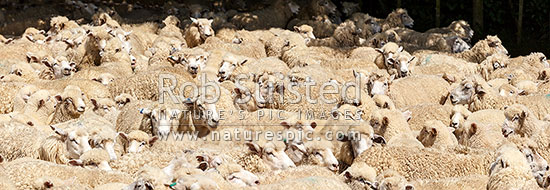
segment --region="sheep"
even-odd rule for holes
[[[6,160],[13,160],[17,158],[25,157],[38,158],[58,163],[67,163],[70,158],[77,158],[84,152],[91,149],[88,143],[88,133],[82,129],[68,129],[64,130],[53,126],[50,127],[57,133],[50,136],[46,133],[34,128],[25,126],[19,123],[12,123],[5,127],[2,134],[3,146],[1,149],[3,155],[7,155]]]
[[[444,149],[450,147],[458,146],[458,142],[454,135],[453,136],[451,132],[447,126],[440,121],[434,120],[430,120],[425,123],[423,128],[417,138],[425,147],[431,147],[440,149]]]
[[[127,78],[122,78],[111,82],[108,86],[111,96],[117,96],[123,93],[129,94],[133,96],[136,100],[150,100],[155,101],[159,99],[162,94],[159,94],[159,81],[160,77],[164,76],[169,77],[175,77],[177,84],[172,85],[176,85],[174,94],[179,94],[182,92],[179,92],[184,83],[189,81],[193,81],[192,76],[184,70],[180,69],[177,74],[170,71],[175,70],[170,67],[165,71],[159,70],[140,73],[131,76]],[[169,85],[164,83],[165,87]]]
[[[61,165],[44,161],[28,158],[21,158],[3,165],[11,180],[16,182],[17,189],[28,189],[32,187],[35,180],[39,179],[45,175],[63,180],[70,179],[74,177],[76,182],[81,184],[88,188],[93,188],[102,184],[119,182],[128,184],[132,182],[131,176],[127,174],[119,172],[110,172],[99,170],[92,170],[83,168]],[[37,171],[35,172],[26,172],[28,171]],[[48,173],[46,175],[42,172]]]
[[[159,30],[158,35],[161,36],[167,37],[176,38],[183,41],[185,40],[182,33],[181,32],[180,28],[178,26],[180,23],[179,19],[174,16],[170,15],[163,20],[165,27]]]
[[[448,27],[433,28],[426,31],[426,33],[437,33],[441,34],[445,36],[457,36],[467,42],[470,42],[474,34],[474,32],[470,26],[466,21],[462,20],[458,20],[451,22]]]
[[[442,122],[445,124],[451,122],[451,117],[449,117],[453,112],[453,107],[449,105],[442,105],[435,103],[429,103],[425,104],[421,104],[408,107],[404,108],[404,110],[408,110],[412,113],[411,118],[408,122],[411,130],[416,131],[422,130],[423,126],[426,121],[433,120],[437,120]]]
[[[86,107],[84,100],[83,94],[79,87],[70,85],[66,87],[61,95],[56,95],[55,98],[58,102],[58,106],[57,106],[52,119],[48,124],[55,124],[67,121],[71,119],[78,118],[85,111]]]
[[[223,50],[237,55],[241,55],[247,57],[255,58],[259,58],[266,57],[266,51],[264,46],[261,42],[257,41],[251,42],[244,42],[239,44],[223,42],[220,38],[214,37],[210,37],[201,45],[199,47],[207,51],[210,51],[223,49]]]
[[[13,111],[15,111],[22,112],[27,102],[34,93],[40,89],[34,85],[27,85],[19,90],[13,101]]]
[[[474,174],[487,175],[487,166],[493,161],[494,157],[493,153],[481,151],[477,153],[473,152],[466,154],[456,154],[449,150],[423,149],[407,147],[371,147],[354,160],[354,164],[362,162],[375,168],[378,173],[387,169],[391,169],[395,170],[409,180],[418,179],[440,179],[450,177],[456,177],[474,175]]]
[[[10,190],[15,190],[16,188],[15,184],[9,178],[5,172],[4,172],[5,170],[2,165],[4,164],[4,159],[0,154],[0,168],[2,168],[2,172],[0,172],[0,188]]]
[[[502,44],[501,40],[496,36],[491,36],[489,35],[483,40],[478,41],[471,49],[455,54],[451,54],[452,56],[463,59],[469,62],[480,63],[488,57],[494,54],[503,54],[508,55],[508,52]]]
[[[46,176],[48,177],[43,177],[36,179],[32,185],[32,189],[86,189],[86,186],[83,185],[77,182],[76,181],[75,177],[68,179],[64,180],[54,177]]]
[[[233,24],[238,28],[242,28],[247,30],[251,30],[266,29],[272,27],[285,28],[288,20],[292,16],[297,13],[300,7],[292,1],[284,0],[277,0],[270,6],[265,8],[265,9],[253,11],[248,13],[240,13],[233,16],[229,21]]]
[[[508,56],[501,54],[494,54],[490,56],[489,56],[483,61],[480,64],[480,72],[484,79],[488,81],[489,80],[492,73],[497,69],[507,67],[507,62]]]
[[[420,75],[398,79],[393,81],[389,89],[388,95],[393,101],[395,105],[398,109],[414,105],[425,103],[429,103],[438,102],[440,103],[446,99],[448,93],[449,85],[445,80],[440,77],[425,75]]]
[[[535,179],[534,179],[527,161],[524,155],[513,145],[505,144],[499,148],[498,152],[499,154],[496,160],[491,164],[489,180],[487,185],[487,189],[494,189],[517,188],[533,189],[539,187]]]
[[[112,170],[108,163],[110,159],[108,154],[105,150],[101,149],[94,148],[82,154],[78,160],[72,160],[68,163],[75,166],[82,166],[82,167],[91,169],[95,168],[106,171],[112,171]]]
[[[460,38],[453,36],[449,36],[447,37],[440,34],[434,33],[425,33],[417,32],[413,30],[404,28],[398,28],[400,29],[395,29],[395,31],[402,41],[401,42],[405,44],[405,48],[407,51],[414,52],[414,50],[425,49],[433,50],[437,51],[453,53],[459,53],[470,48],[470,46]]]
[[[519,90],[519,95],[530,95],[537,94],[539,89],[538,90],[538,86],[539,84],[529,80],[524,80],[517,82],[513,85]]]
[[[410,17],[405,9],[399,8],[390,13],[385,19],[380,22],[382,27],[382,31],[385,31],[391,28],[399,27],[402,28],[406,27],[411,28],[412,28],[414,24],[414,20]]]
[[[378,182],[376,180],[377,174],[374,168],[371,167],[364,163],[360,162],[353,164],[343,172],[340,175],[345,177],[345,180],[348,185],[354,189],[362,189],[375,188],[378,186]]]
[[[212,20],[201,18],[195,19],[197,18],[191,18],[192,22],[192,24],[186,29],[184,33],[185,39],[186,42],[188,47],[192,48],[204,43],[206,39],[212,36],[214,36],[214,32],[212,28],[211,29]]]
[[[546,122],[540,120],[536,118],[531,110],[525,106],[520,104],[514,104],[509,106],[504,109],[504,114],[506,118],[506,123],[515,125],[513,132],[522,136],[529,137],[542,132],[540,131],[544,130],[539,127],[547,125]]]
[[[2,92],[2,96],[0,96],[0,100],[1,104],[0,109],[0,114],[4,114],[9,113],[13,111],[13,102],[19,90],[20,89],[27,85],[26,83],[18,82],[3,82],[1,83],[0,84],[0,88]]]
[[[148,144],[148,146],[152,146],[158,138],[159,137],[151,137],[146,133],[140,130],[134,130],[127,134],[120,132],[119,134],[125,141],[127,145],[127,147],[125,147],[127,153],[134,153],[141,152]]]
[[[502,144],[504,140],[504,136],[500,127],[500,125],[496,125],[483,123],[477,123],[473,121],[467,121],[462,127],[455,130],[454,132],[460,144],[470,147],[475,148],[482,148],[490,150],[493,150],[497,148]]]
[[[421,64],[416,66],[411,69],[411,73],[419,75],[441,75],[452,76],[454,79],[459,81],[468,76],[473,74],[477,74],[480,66],[478,64],[465,61],[451,56],[431,54],[424,58],[418,59],[417,64]]]
[[[401,175],[397,172],[391,169],[388,169],[379,174],[376,178],[376,179],[379,183],[377,188],[384,189],[404,189],[406,190],[411,189],[415,189],[415,187],[408,183],[406,179]]]
[[[268,164],[269,168],[272,170],[282,170],[287,168],[296,167],[294,163],[288,156],[284,151],[285,147],[284,144],[279,141],[275,141],[265,142],[260,141],[256,142],[248,142],[244,144],[249,148],[250,153],[254,154],[260,157],[264,162]],[[250,169],[245,167],[246,170],[254,172],[257,169]],[[279,158],[276,160],[271,158],[269,157],[274,157]],[[244,165],[246,166],[250,165],[245,163]],[[320,150],[315,149],[316,152]],[[312,150],[314,149],[309,149]],[[242,160],[245,161],[247,160]]]
[[[324,38],[332,36],[334,33],[334,31],[338,25],[332,22],[330,17],[326,15],[318,15],[320,16],[316,16],[311,19],[303,20],[296,18],[288,22],[287,28],[296,30],[298,26],[307,26],[311,27],[311,35],[315,36],[317,38]]]
[[[310,46],[326,46],[334,48],[338,48],[353,47],[359,45],[360,43],[359,37],[356,36],[358,30],[355,25],[352,21],[342,22],[334,31],[334,33],[331,37],[320,39],[314,39],[309,41],[307,45]]]
[[[98,82],[99,82],[104,85],[107,85],[115,80],[116,78],[113,74],[109,73],[103,73],[101,74],[96,78],[91,79]]]
[[[383,109],[375,111],[370,121],[375,133],[384,137],[386,141],[390,141],[394,138],[402,134],[406,136],[410,135],[412,138],[412,132],[409,127],[406,120],[401,112],[396,110],[390,110]]]
[[[435,180],[427,180],[421,179],[413,181],[412,184],[417,189],[447,189],[451,190],[470,189],[482,189],[486,188],[487,183],[489,179],[489,177],[485,175],[470,175],[472,176],[457,177],[453,177]]]

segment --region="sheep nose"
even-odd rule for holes
[[[456,128],[458,125],[458,123],[454,122],[452,122],[451,125],[451,127]]]
[[[225,72],[223,71],[219,71],[219,75],[223,76],[224,74],[225,76]]]
[[[77,111],[82,112],[86,111],[85,110],[85,107],[83,106],[79,106],[77,109]]]
[[[208,37],[212,36],[212,34],[205,34],[206,37]]]

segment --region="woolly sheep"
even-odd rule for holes
[[[146,133],[142,131],[138,130],[134,130],[127,134],[121,132],[121,133],[118,134],[126,141],[127,147],[124,148],[127,150],[127,153],[134,153],[141,152],[144,148],[148,148],[145,146],[152,146],[157,139],[158,141],[158,137],[151,137]]]
[[[211,26],[213,20],[210,20],[202,18],[191,18],[192,22],[192,24],[185,30],[184,34],[187,45],[187,46],[191,48],[199,45],[203,43],[208,38],[212,36],[214,36],[214,32]]]
[[[382,31],[385,31],[391,28],[398,27],[402,27],[400,28],[407,27],[412,28],[414,24],[414,20],[410,17],[405,9],[399,8],[390,13],[384,20],[380,22],[382,27]]]
[[[387,141],[391,141],[394,137],[401,134],[413,136],[406,120],[401,112],[396,110],[390,110],[382,109],[374,112],[374,113],[370,121],[375,133],[384,137]]]
[[[76,182],[85,185],[86,187],[93,188],[102,184],[118,182],[123,183],[131,183],[132,179],[130,175],[119,172],[109,172],[98,170],[92,170],[83,168],[67,166],[29,158],[22,158],[3,165],[11,180],[16,182],[16,187],[23,189],[29,189],[33,184],[35,180],[44,176],[45,175],[63,180],[70,179],[76,176]],[[28,171],[37,171],[35,172],[26,172]],[[42,172],[48,173],[46,175]]]
[[[425,122],[431,120],[437,120],[442,122],[445,124],[450,123],[451,119],[450,115],[452,115],[452,106],[448,105],[442,105],[434,103],[430,103],[426,104],[421,104],[408,107],[404,108],[404,110],[408,110],[412,113],[411,118],[408,122],[410,127],[412,131],[417,131],[422,129]]]
[[[452,134],[450,129],[444,124],[440,121],[434,120],[430,120],[425,123],[423,128],[417,138],[425,147],[430,147],[442,149],[449,147],[457,146],[458,142],[454,135]]]
[[[470,147],[475,148],[482,148],[490,150],[494,150],[500,146],[504,140],[504,136],[502,133],[501,126],[492,124],[479,123],[468,121],[462,127],[455,130],[455,134],[460,144]]]
[[[490,170],[491,170],[489,180],[487,185],[487,189],[493,189],[516,188],[523,188],[528,189],[539,188],[536,181],[531,174],[530,168],[523,154],[515,147],[511,145],[505,144],[499,148],[498,152],[499,154],[497,158],[491,165]]]
[[[71,119],[78,118],[85,111],[86,107],[85,101],[82,92],[79,87],[70,85],[65,88],[62,94],[55,97],[58,102],[58,106],[57,106],[50,124],[55,124],[67,121]]]
[[[243,28],[247,30],[251,30],[266,29],[272,27],[285,28],[289,18],[298,12],[300,7],[292,1],[284,0],[277,0],[270,6],[262,10],[258,10],[247,13],[240,13],[233,16],[229,21],[238,28]]]
[[[471,42],[470,41],[474,34],[474,32],[470,26],[466,21],[462,20],[458,20],[451,22],[448,27],[434,28],[430,29],[425,32],[428,33],[439,33],[445,35],[443,36],[448,36],[452,35],[457,36],[461,38],[467,42]]]
[[[388,95],[393,101],[397,108],[403,108],[409,106],[416,105],[424,103],[429,103],[440,102],[444,101],[447,96],[447,89],[449,88],[449,84],[441,78],[436,76],[422,75],[418,75],[420,76],[415,76],[398,79],[393,81],[389,90]]]
[[[334,30],[334,34],[330,37],[321,39],[314,39],[309,42],[307,46],[325,46],[334,48],[338,48],[353,47],[359,45],[360,43],[359,37],[356,36],[358,30],[355,25],[351,20],[346,22],[342,23]]]
[[[482,152],[476,153],[472,152],[468,154],[448,154],[451,150],[422,149],[407,147],[371,147],[353,161],[356,163],[362,162],[375,168],[378,173],[387,169],[392,169],[403,175],[409,180],[416,179],[439,179],[451,177],[467,176],[477,174],[484,175],[488,175],[487,166],[493,161],[494,155],[491,153]],[[422,171],[417,169],[422,167]]]

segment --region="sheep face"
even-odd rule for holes
[[[65,76],[69,76],[76,72],[76,63],[68,61],[65,57],[59,57],[56,59],[45,57],[41,62],[51,70],[56,78],[61,78]]]
[[[294,30],[298,33],[305,39],[306,43],[307,43],[313,39],[317,39],[316,38],[313,32],[313,28],[311,26],[307,25],[303,25],[299,26],[294,26]]]
[[[206,14],[211,11],[209,9],[202,6],[198,4],[192,4],[190,5],[189,6],[189,11],[190,17],[197,18],[206,17]]]
[[[519,150],[525,155],[525,156],[533,174],[533,176],[540,185],[543,181],[545,173],[550,169],[547,162],[540,154],[536,153],[535,153],[529,148],[524,147]]]
[[[486,41],[487,44],[491,50],[490,54],[501,54],[508,55],[508,51],[506,49],[502,44],[501,40],[496,36],[487,36]]]
[[[454,21],[450,24],[449,28],[459,36],[464,39],[468,41],[473,37],[474,33],[470,26],[467,22],[463,20],[458,20],[460,21]]]
[[[106,98],[98,100],[94,99],[90,99],[90,102],[91,100],[93,107],[94,105],[93,111],[100,116],[104,116],[109,113],[116,111],[116,106],[115,102],[110,99]]]
[[[306,143],[307,155],[314,165],[318,165],[326,167],[330,170],[335,172],[339,170],[339,165],[338,161],[334,155],[331,146],[329,145],[321,147],[317,145],[315,145],[315,143],[319,143],[320,141],[316,142],[310,142]]]
[[[208,19],[200,18],[199,19],[191,18],[192,21],[194,26],[197,27],[200,34],[200,38],[203,40],[207,40],[205,39],[211,36],[214,36],[214,31],[211,26],[211,25],[213,21],[212,19]]]
[[[255,99],[249,89],[245,89],[237,87],[237,88],[234,89],[235,95],[234,102],[236,107],[240,110],[245,110],[249,112],[252,112],[257,110],[258,109],[258,105],[256,103]],[[242,102],[247,100],[247,98],[251,98],[246,102]]]
[[[92,80],[99,82],[104,85],[108,85],[109,83],[113,82],[115,77],[112,74],[108,73],[102,73],[104,74],[100,74],[97,78],[93,78]]]
[[[151,190],[155,189],[152,187],[154,187],[152,183],[148,181],[142,180],[144,179],[140,179],[132,183],[125,187],[125,189],[130,190]],[[173,188],[176,189],[177,189],[175,185]],[[185,187],[181,189],[186,189]]]
[[[503,133],[508,133],[504,135],[507,135],[513,133],[520,127],[524,125],[523,124],[525,120],[530,114],[528,108],[522,105],[518,104],[515,104],[504,108],[504,113],[506,120],[504,125],[503,126]]]
[[[522,91],[513,86],[509,84],[503,84],[499,89],[499,94],[502,96],[509,97],[513,96],[517,96],[522,93]]]
[[[55,97],[58,102],[57,105],[58,103],[59,108],[66,112],[68,114],[76,118],[77,117],[85,111],[86,107],[86,106],[84,102],[84,94],[81,92],[80,88],[72,86],[67,86],[64,91],[62,95],[59,95],[55,96]]]
[[[53,126],[49,126],[54,132],[62,137],[66,146],[67,153],[69,158],[78,158],[84,153],[92,149],[89,143],[89,138],[88,133],[81,129],[74,130],[69,132],[67,132],[59,128]]]
[[[206,67],[206,63],[208,59],[208,55],[204,54],[194,54],[190,55],[186,55],[188,56],[184,57],[184,60],[187,64],[187,71],[193,75],[196,75],[199,71],[199,69]]]
[[[413,190],[415,189],[413,185],[407,183],[406,179],[403,178],[405,177],[399,176],[391,176],[393,177],[389,177],[385,178],[379,182],[378,190]]]
[[[156,108],[150,111],[146,110],[141,111],[149,116],[150,116],[152,124],[152,133],[155,134],[168,134],[171,130],[173,125],[174,126],[179,126],[179,122],[181,117],[181,110],[177,109],[167,108]]]
[[[471,48],[469,44],[461,38],[455,37],[453,37],[451,45],[451,49],[453,53],[459,53],[470,49]]]
[[[365,20],[365,23],[370,30],[371,30],[372,34],[380,33],[382,30],[382,28],[379,22],[378,23],[375,19],[371,18],[368,18],[370,19]]]
[[[412,61],[416,58],[405,52],[400,52],[393,55],[394,54],[390,54],[390,57],[386,59],[391,66],[392,64],[394,68],[396,68],[399,77],[405,77],[409,75],[409,66],[411,62]]]
[[[237,67],[241,66],[247,62],[248,61],[247,59],[241,60],[237,60],[236,58],[232,57],[228,58],[224,58],[218,71],[218,77],[220,77],[220,81],[230,80],[229,79],[233,72]]]
[[[335,14],[337,10],[336,11],[337,7],[331,0],[321,0],[316,2],[318,3],[315,5],[319,11],[320,14],[329,15]]]
[[[121,94],[115,97],[115,99],[114,99],[119,108],[123,107],[125,105],[130,102],[131,102],[132,98],[132,96],[128,94],[124,93],[125,94]]]
[[[146,148],[153,145],[159,138],[158,136],[152,137],[148,137],[150,136],[146,133],[142,131],[136,130],[137,131],[133,131],[128,134],[126,134],[122,132],[118,133],[118,137],[119,135],[123,140],[127,142],[127,146],[126,151],[129,153],[137,153],[142,151]]]
[[[463,80],[457,87],[452,90],[451,91],[449,97],[453,105],[461,104],[465,105],[470,103],[474,94],[475,94],[474,84],[472,81],[468,80]]]
[[[192,114],[190,116],[193,120],[193,125],[196,127],[206,127],[211,131],[218,127],[220,116],[216,106],[216,104],[206,103],[205,103],[200,100],[195,101],[197,102],[191,103],[187,103],[186,105],[188,106],[188,110],[192,110]]]
[[[360,138],[359,140],[355,139],[351,141],[351,145],[352,145],[354,156],[357,157],[363,152],[372,147],[374,143],[373,138],[374,140],[374,133],[373,131],[369,133],[361,133]]]
[[[398,9],[397,12],[400,19],[404,27],[412,28],[414,24],[414,20],[409,16],[407,11],[403,9]]]
[[[465,114],[464,111],[468,112],[468,113],[470,112],[466,110],[466,108],[461,105],[455,105],[455,108],[454,106],[453,110],[451,117],[451,120],[450,127],[455,129],[459,128],[462,123],[464,123],[464,122],[468,116],[466,112]]]
[[[279,145],[280,142],[271,141],[266,143],[262,146],[257,143],[253,142],[247,142],[246,144],[251,152],[261,157],[264,162],[268,165],[274,170],[280,170],[285,169],[291,167],[296,167],[294,163],[288,156],[284,151],[285,150],[284,145]]]
[[[287,5],[291,13],[294,15],[298,14],[300,10],[300,6],[296,3],[292,1],[289,1]]]
[[[227,177],[227,180],[231,183],[235,185],[240,187],[251,186],[255,186],[260,184],[259,178],[257,176],[250,172],[246,170],[241,170],[241,171],[234,173],[233,173]]]

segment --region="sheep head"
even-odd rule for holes
[[[86,107],[84,100],[84,93],[79,89],[81,88],[74,86],[70,85],[65,88],[63,93],[60,95],[56,95],[55,98],[58,101],[57,106],[58,104],[58,109],[62,109],[65,113],[63,114],[68,114],[74,118],[78,117],[85,111]]]
[[[323,166],[336,173],[339,169],[339,163],[333,153],[332,148],[333,147],[331,142],[327,140],[321,140],[319,141],[310,141],[305,143],[306,148],[307,152],[305,155],[309,160],[311,164]]]
[[[294,31],[298,33],[305,39],[306,43],[307,43],[312,40],[316,38],[313,32],[313,28],[311,26],[307,25],[303,24],[305,25],[298,26],[294,26]]]
[[[345,177],[346,183],[350,184],[352,186],[356,186],[363,187],[360,189],[377,189],[378,185],[378,183],[376,180],[376,170],[373,168],[362,162],[358,162],[353,164],[341,174],[341,175]]]
[[[468,118],[471,113],[464,105],[455,105],[453,108],[451,116],[451,120],[450,127],[455,129],[455,130],[461,127],[461,124]]]
[[[399,52],[394,55],[389,54],[391,55],[391,56],[387,58],[388,64],[393,66],[398,72],[398,77],[405,77],[411,74],[409,72],[409,67],[411,63],[415,58],[415,56],[411,56],[409,53],[402,51],[404,52]]]
[[[459,83],[456,87],[451,90],[449,94],[449,98],[452,104],[455,105],[459,104],[466,105],[472,102],[473,98],[476,93],[476,89],[475,88],[477,85],[472,80],[468,79],[465,79]]]
[[[121,132],[117,134],[122,138],[122,139],[126,141],[128,146],[127,148],[127,152],[130,153],[137,153],[142,151],[146,148],[151,146],[158,140],[158,136],[152,137],[148,137],[150,136],[146,133],[142,131],[138,130],[135,130],[127,134]]]
[[[270,141],[266,142],[248,142],[246,143],[251,153],[255,154],[262,158],[262,160],[274,170],[280,170],[295,166],[294,162],[291,160],[285,152],[285,146],[283,142],[275,141]]]
[[[169,134],[172,129],[178,127],[182,116],[182,111],[178,108],[172,108],[161,106],[153,109],[145,108],[140,109],[140,113],[144,114],[151,118],[152,133],[158,135],[165,135]]]
[[[454,33],[458,34],[459,37],[467,41],[469,43],[474,34],[474,32],[470,26],[466,21],[462,20],[457,20],[459,21],[454,21],[449,25],[449,29],[451,29]]]
[[[83,129],[70,129],[66,131],[60,128],[54,126],[50,126],[51,129],[58,135],[62,138],[66,146],[67,152],[69,158],[78,158],[84,153],[92,149],[89,143],[89,136],[87,132]]]
[[[70,159],[69,164],[76,166],[79,166],[90,169],[98,168],[98,169],[106,171],[113,171],[108,162],[110,161],[108,153],[105,150],[101,149],[90,149],[92,150],[86,152],[81,155],[79,159],[75,160],[71,160]]]
[[[198,18],[199,19],[191,17],[192,25],[191,27],[195,27],[198,29],[200,36],[201,40],[205,40],[209,37],[214,36],[214,30],[213,30],[211,25],[213,21],[212,19]]]

